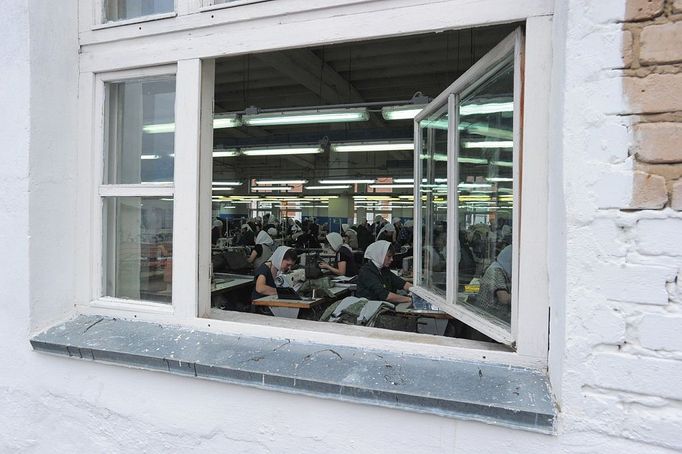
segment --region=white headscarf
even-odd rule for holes
[[[394,224],[402,222],[401,218],[397,217],[393,219],[393,224]]]
[[[391,243],[385,240],[381,240],[373,243],[368,246],[365,252],[364,257],[371,260],[380,270],[384,267],[383,263],[386,256]]]
[[[273,245],[274,241],[269,234],[264,231],[260,231],[256,238],[255,242],[257,245],[260,244]]]
[[[253,231],[253,230],[249,224],[248,223],[244,223],[241,227],[241,229],[252,231]]]
[[[348,230],[349,226],[348,224],[341,224],[341,231],[344,233]]]
[[[396,230],[393,224],[389,223],[387,223],[379,232],[377,235],[377,238],[379,238],[384,231],[391,233],[395,232]]]
[[[277,236],[278,232],[276,228],[272,227],[270,228],[269,228],[267,232],[271,237],[273,236]]]
[[[221,227],[222,229],[223,224],[221,220],[219,219],[215,219],[213,222],[213,227]]]
[[[409,227],[413,227],[414,223],[412,220],[409,220],[405,222],[404,227],[411,228]]]
[[[274,252],[271,257],[270,260],[273,266],[279,271],[281,268],[282,261],[285,254],[291,248],[284,246],[279,246]]]
[[[342,236],[338,233],[337,232],[333,232],[326,235],[326,238],[330,245],[333,251],[338,252],[340,248],[343,244],[343,240]]]

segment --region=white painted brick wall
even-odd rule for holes
[[[682,352],[682,337],[680,334],[682,331],[682,315],[661,315],[649,314],[642,317],[641,321],[637,325],[639,343],[643,347],[654,350],[675,351]]]
[[[645,304],[662,305],[668,304],[668,294],[665,283],[674,281],[677,270],[672,268],[629,264],[604,264],[598,268],[591,282],[600,289],[606,297],[613,300]]]
[[[639,221],[637,225],[637,249],[640,253],[648,255],[663,255],[682,256],[682,218],[665,218],[661,219],[644,219]],[[679,263],[682,265],[682,258]]]

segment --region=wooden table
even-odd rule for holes
[[[396,314],[408,317],[416,317],[418,320],[417,331],[425,334],[444,335],[449,321],[455,318],[445,311],[429,309],[416,309],[411,307],[411,303],[402,303],[397,305],[395,309]]]
[[[256,299],[251,303],[255,306],[268,306],[275,316],[291,318],[299,318],[299,315],[308,315],[304,318],[314,319],[318,312],[321,317],[321,311],[316,310],[321,306],[326,306],[340,299],[350,295],[350,289],[343,287],[333,287],[329,290],[335,295],[333,297],[305,298],[301,300],[285,299],[281,299],[276,296],[266,296]]]

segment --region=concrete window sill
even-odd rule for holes
[[[488,364],[471,361],[437,360],[387,352],[339,346],[219,334],[177,326],[96,316],[82,316],[56,325],[32,338],[30,342],[36,351],[102,362],[251,386],[264,389],[288,392],[483,422],[544,433],[553,433],[556,415],[546,376],[537,370]]]

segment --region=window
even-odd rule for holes
[[[173,195],[175,135],[175,75],[164,75],[104,82],[105,96],[104,105],[105,119],[103,184],[99,187],[102,204],[103,248],[103,279],[101,296],[112,298],[170,303],[172,298]]]
[[[104,0],[103,5],[103,22],[110,22],[127,20],[140,17],[173,12],[175,7],[175,0]]]
[[[514,342],[511,325],[517,302],[513,296],[518,249],[514,234],[516,228],[514,207],[518,205],[518,161],[514,158],[520,155],[518,114],[519,110],[523,33],[517,30],[491,51],[440,95],[415,118],[416,168],[421,177],[415,184],[417,243],[421,246],[422,254],[417,254],[416,292],[492,339],[510,345]]]
[[[272,0],[204,0],[204,7],[218,6],[222,6],[226,7],[237,6],[255,3],[260,3]]]

